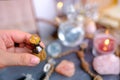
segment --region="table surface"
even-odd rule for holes
[[[23,73],[25,74],[29,73],[32,74],[32,75],[34,79],[35,80],[39,80],[39,78],[42,72],[43,67],[45,63],[46,62],[41,62],[38,66],[34,67],[11,67],[4,69],[0,70],[0,80],[16,80],[21,77],[22,77]],[[73,76],[70,78],[63,76],[55,72],[54,72],[50,78],[50,80],[92,80],[92,78],[85,72],[81,69],[80,65],[80,61],[77,57],[76,54],[73,53],[73,54],[68,55],[58,59],[56,59],[57,64],[58,63],[63,60],[68,60],[74,62],[76,71],[75,72],[74,76]],[[91,70],[94,72],[95,72],[92,67],[92,61],[94,57],[92,54],[92,40],[90,40],[89,43],[90,44],[88,48],[87,50],[86,48],[85,55],[85,59],[89,62]],[[106,76],[102,76],[104,80],[120,80],[120,75],[108,75]],[[65,51],[71,49],[75,49],[73,48],[71,48],[62,46],[64,52]],[[62,45],[59,40],[56,40],[56,42],[60,43]],[[78,48],[74,48],[76,49],[78,49]]]

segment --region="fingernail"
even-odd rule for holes
[[[40,60],[38,57],[35,57],[31,58],[31,64],[35,65],[38,64],[39,64]]]
[[[43,42],[41,41],[39,45],[43,47],[44,49],[45,47],[45,46]]]

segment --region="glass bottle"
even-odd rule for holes
[[[63,44],[63,45],[71,47],[74,47],[80,44],[84,38],[84,31],[83,27],[84,23],[84,20],[82,15],[80,16],[79,17],[77,13],[74,9],[74,7],[75,6],[71,5],[67,8],[69,9],[67,13],[67,16],[68,20],[67,21],[60,24],[58,31],[58,36],[60,40]]]

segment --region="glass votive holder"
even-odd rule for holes
[[[114,53],[117,46],[117,41],[113,31],[107,29],[103,29],[101,30],[97,30],[94,36],[93,43],[93,48],[92,52],[94,56],[104,55],[109,54],[113,54]]]

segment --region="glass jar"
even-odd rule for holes
[[[83,41],[85,32],[84,33],[83,24],[84,26],[83,20],[80,20],[76,19],[78,20],[72,19],[69,20],[63,23],[59,26],[58,35],[59,38],[63,44],[63,45],[71,47],[77,46],[78,45]]]

